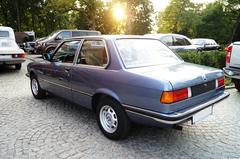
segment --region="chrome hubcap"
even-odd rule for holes
[[[31,87],[34,95],[37,95],[38,93],[38,84],[36,79],[32,79],[32,82]]]
[[[109,133],[114,133],[116,130],[118,126],[118,122],[117,115],[112,107],[107,105],[105,105],[101,108],[100,113],[100,121],[103,128],[103,129]]]

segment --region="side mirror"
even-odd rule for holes
[[[50,61],[52,56],[50,53],[44,53],[42,56],[44,60]]]

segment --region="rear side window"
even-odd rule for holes
[[[161,41],[168,46],[173,46],[173,37],[171,36],[167,36],[162,38],[161,37]]]
[[[188,41],[190,40],[188,40],[185,38],[184,37],[185,45],[191,45],[191,42]]]
[[[107,65],[108,62],[107,53],[106,51],[104,42],[101,40],[87,40],[83,43],[80,54],[77,60],[77,64],[89,65],[94,66],[99,66],[103,67]]]
[[[9,32],[7,31],[0,31],[0,37],[9,37]]]
[[[184,38],[178,37],[174,37],[174,46],[182,46],[186,45],[185,42]]]

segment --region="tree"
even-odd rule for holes
[[[201,10],[202,6],[203,5],[198,4],[195,4],[189,0],[171,0],[170,4],[167,7],[164,12],[160,12],[158,18],[158,28],[159,26],[158,32],[167,33],[178,33],[183,34],[189,36],[195,36],[196,27],[198,24],[200,20],[200,16],[199,14]]]
[[[201,22],[197,27],[197,36],[200,38],[211,38],[216,40],[220,43],[227,43],[229,42],[231,38],[231,34],[233,27],[232,21],[231,20],[228,16],[224,10],[224,6],[223,3],[219,2],[214,2],[216,3],[211,3],[206,6],[206,7],[202,12],[201,18]]]

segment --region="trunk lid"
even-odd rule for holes
[[[0,39],[0,53],[1,55],[16,54],[23,54],[24,52],[23,50],[19,48],[15,41],[11,39],[1,38]]]
[[[196,86],[205,83],[213,81],[215,82],[216,79],[221,77],[224,75],[223,74],[222,70],[217,69],[200,65],[198,65],[184,62],[176,64],[147,67],[137,68],[129,70],[130,72],[138,74],[150,78],[156,79],[166,80],[170,82],[173,88],[173,90],[176,90],[188,87]],[[170,90],[164,90],[167,91],[172,91]]]

